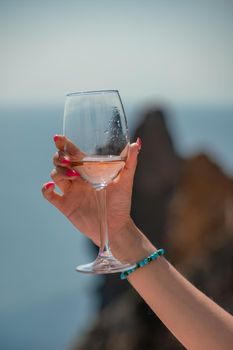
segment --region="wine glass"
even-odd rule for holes
[[[76,159],[72,161],[72,165],[80,174],[83,179],[92,185],[96,192],[97,203],[100,221],[100,246],[98,256],[94,262],[87,264],[78,266],[76,270],[81,272],[98,274],[120,272],[132,267],[133,266],[125,262],[118,261],[113,255],[110,249],[108,234],[106,198],[106,188],[111,181],[116,178],[124,166],[127,157],[129,146],[129,137],[126,117],[118,90],[103,90],[101,91],[91,91],[71,93],[66,96],[64,115],[64,135],[78,148]]]

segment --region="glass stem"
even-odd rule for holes
[[[99,216],[100,224],[100,241],[99,256],[104,257],[106,257],[110,255],[109,241],[108,234],[107,214],[106,199],[106,187],[103,188],[98,190],[96,190],[97,203]]]

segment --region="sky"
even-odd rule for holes
[[[56,103],[62,100],[67,92],[100,89],[118,89],[126,99],[144,99],[157,98],[174,103],[195,104],[233,104],[233,0],[145,0],[141,1],[133,0],[88,0],[64,1],[56,0],[26,1],[0,0],[0,104],[19,103],[23,104],[44,103]]]

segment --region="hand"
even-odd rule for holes
[[[69,140],[64,136],[56,135],[54,139],[58,150],[53,159],[55,168],[51,173],[52,182],[46,183],[41,190],[45,198],[65,215],[74,225],[77,229],[84,233],[88,237],[97,245],[99,245],[99,224],[97,206],[95,195],[95,191],[90,184],[86,182],[80,177],[79,173],[72,169],[72,158],[77,158],[77,154],[80,154],[80,150]],[[109,228],[109,234],[110,240],[130,222],[130,214],[133,180],[137,162],[137,156],[140,149],[140,140],[130,145],[129,154],[125,166],[117,178],[107,186],[107,216]],[[55,192],[55,185],[61,190],[62,194]]]

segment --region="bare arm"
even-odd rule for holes
[[[227,350],[233,349],[233,317],[196,288],[181,275],[165,258],[162,257],[157,260],[139,269],[130,275],[128,279],[131,284],[166,326],[187,349],[208,350],[222,349]],[[118,250],[122,246],[134,246],[134,258],[131,252],[127,259],[140,260],[156,250],[142,233],[131,222],[123,233],[118,236],[118,241],[116,245]],[[123,254],[128,254],[126,250]]]

